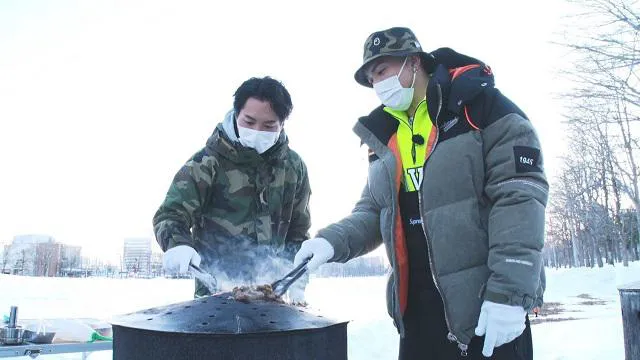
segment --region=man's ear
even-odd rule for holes
[[[421,64],[421,59],[420,57],[416,55],[412,55],[411,58],[411,63],[412,71],[416,71],[420,68]]]

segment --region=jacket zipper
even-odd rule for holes
[[[406,122],[398,118],[399,121],[404,124],[407,125],[411,132],[412,145],[411,152],[413,162],[414,166],[417,160],[416,157],[416,145],[414,141],[413,142],[414,130],[414,126],[413,128],[414,122],[414,118],[415,114],[414,112],[414,116],[408,118],[408,121]],[[420,106],[421,103],[425,101],[424,99],[418,106]],[[416,110],[417,112],[417,108],[416,106]]]
[[[425,235],[426,243],[427,241],[429,265],[434,283],[438,291],[443,302],[445,319],[446,324],[449,332],[447,336],[448,340],[457,342],[462,356],[467,356],[468,345],[458,341],[457,337],[451,332],[451,328],[446,306],[445,299],[443,296],[439,282],[435,275],[433,261],[432,250],[432,246],[427,235],[426,226],[425,228],[426,222],[423,215],[422,198],[422,187],[420,187],[418,197],[420,215],[422,222],[422,228]],[[438,109],[436,113],[435,129],[436,133],[436,137],[432,148],[427,157],[423,166],[423,172],[425,175],[424,169],[430,156],[434,152],[439,140],[439,131],[438,120],[442,106],[442,91],[440,85],[437,83],[438,95]]]
[[[405,123],[402,119],[397,119],[402,123],[406,124],[409,128],[411,132],[413,140],[413,122],[414,121],[410,120]],[[391,260],[394,265],[394,274],[397,274],[399,271],[396,265],[397,263],[395,257],[395,251],[393,254],[394,258]],[[415,143],[412,142],[412,153],[413,163],[415,164],[416,160]],[[394,321],[402,325],[402,329],[403,329],[402,333],[404,334],[404,321],[401,314],[398,319]],[[394,290],[395,303],[399,306],[400,302],[398,291],[397,287],[395,292]],[[393,224],[391,232],[391,238],[394,238],[394,232],[395,224]],[[398,285],[399,281],[394,280]],[[395,191],[391,192],[395,194]],[[425,101],[427,100],[422,100]]]
[[[414,135],[414,126],[413,128],[414,123],[415,111],[413,116],[409,117],[409,125],[411,131],[412,141],[412,147],[411,152],[413,163],[414,166],[416,163],[416,144],[413,139]],[[418,108],[422,102],[416,107],[416,112]]]

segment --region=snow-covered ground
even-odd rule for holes
[[[631,263],[629,268],[608,266],[602,269],[547,269],[546,314],[537,318],[533,326],[534,346],[534,358],[543,360],[596,359],[623,360],[624,354],[622,324],[617,286],[640,280],[640,263]],[[96,318],[108,321],[111,316],[192,299],[193,285],[192,280],[151,279],[63,278],[36,278],[0,275],[0,314],[7,314],[11,305],[19,305],[19,319],[53,318]],[[307,291],[307,298],[311,307],[325,316],[349,321],[348,330],[349,360],[387,359],[397,359],[398,336],[387,314],[384,299],[385,278],[381,277],[367,278],[312,278]],[[80,359],[80,354],[48,355],[42,359]],[[111,359],[111,351],[91,353],[89,359]]]

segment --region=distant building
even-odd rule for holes
[[[36,266],[39,260],[37,250],[39,244],[55,243],[54,238],[48,235],[39,235],[32,234],[28,235],[23,235],[15,236],[11,244],[5,249],[3,258],[2,269],[4,273],[33,276],[37,275]],[[49,258],[45,251],[50,249],[44,244],[41,248],[41,259]],[[47,266],[42,265],[43,269]]]
[[[147,238],[132,238],[124,240],[123,263],[123,270],[129,273],[145,275],[150,275],[152,272],[152,260],[151,239]]]
[[[72,274],[79,271],[81,267],[80,256],[82,247],[66,245],[58,242],[51,236],[47,235],[30,235],[15,236],[11,244],[0,246],[0,273],[32,276],[72,276]]]
[[[52,277],[58,275],[59,273],[61,262],[62,244],[54,242],[53,237],[49,242],[45,242],[36,244],[35,259],[33,276],[39,276]]]

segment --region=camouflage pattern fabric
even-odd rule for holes
[[[201,267],[216,276],[223,275],[244,282],[254,282],[258,268],[262,269],[274,257],[292,260],[302,241],[309,238],[310,217],[309,206],[310,189],[306,166],[300,157],[288,147],[287,138],[283,131],[278,141],[273,147],[261,155],[231,139],[220,124],[209,139],[205,148],[195,154],[176,174],[164,201],[153,218],[154,232],[163,251],[178,245],[191,245],[202,257]],[[207,289],[198,283],[196,295],[206,295]]]
[[[412,54],[419,54],[429,69],[435,65],[434,57],[423,51],[420,43],[414,34],[410,29],[402,27],[394,27],[392,28],[372,33],[367,39],[364,46],[363,63],[354,76],[356,81],[363,86],[372,87],[367,80],[364,71],[365,66],[374,60],[383,56],[406,56]]]

